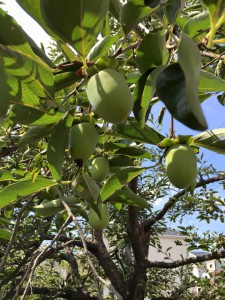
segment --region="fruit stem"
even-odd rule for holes
[[[170,135],[169,133],[170,138],[173,138],[174,136],[174,119],[172,115],[171,114],[170,127]]]

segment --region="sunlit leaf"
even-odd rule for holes
[[[47,187],[53,186],[57,184],[57,183],[51,180],[47,179],[43,177],[39,177],[33,182],[32,178],[27,179],[23,179],[7,186],[4,189],[0,190],[0,208],[2,208],[17,201],[18,201],[23,198],[38,192],[45,189]]]
[[[105,201],[117,191],[122,188],[125,184],[129,183],[132,179],[144,172],[146,169],[142,167],[128,167],[128,168],[121,170],[113,174],[108,178],[106,182],[103,186],[100,192],[100,197],[101,201]]]

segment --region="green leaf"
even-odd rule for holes
[[[183,34],[178,50],[179,60],[179,64],[177,63],[171,65],[165,68],[158,76],[156,82],[156,90],[159,97],[164,103],[169,111],[176,119],[192,129],[199,130],[203,130],[207,128],[207,125],[201,109],[200,102],[198,98],[198,85],[201,63],[201,59],[199,50],[196,45],[187,35]]]
[[[100,189],[96,182],[91,178],[87,172],[86,172],[82,175],[84,176],[85,182],[91,195],[92,195],[92,199],[95,200],[88,203],[94,204],[93,203],[97,204],[98,196],[99,198]]]
[[[151,159],[152,157],[151,153],[143,149],[135,147],[121,147],[120,149],[116,150],[115,154],[123,154],[131,157],[140,158],[144,158]]]
[[[167,62],[168,56],[168,54],[165,47],[166,40],[165,39],[165,30],[159,30],[156,32],[147,34],[138,48],[136,58],[137,64],[142,74],[143,73],[144,73],[150,69],[159,66]]]
[[[10,171],[3,169],[1,169],[0,172],[0,182],[9,181],[14,181],[14,178]]]
[[[135,193],[128,188],[126,187],[124,187],[120,190],[119,190],[112,196],[108,199],[108,202],[121,203],[125,205],[137,206],[143,208],[150,209],[150,206],[147,201],[140,196]]]
[[[220,128],[216,129],[203,132],[197,135],[193,136],[193,145],[203,147],[210,150],[218,153],[225,154],[225,128]]]
[[[205,35],[206,34],[205,31],[209,29],[210,25],[209,15],[208,12],[205,11],[205,12],[199,14],[189,19],[191,20],[187,21],[183,29],[183,32],[187,34],[188,36],[193,38],[198,41],[202,41],[202,39]]]
[[[117,191],[121,189],[124,185],[128,183],[134,178],[142,173],[146,170],[146,168],[140,167],[129,167],[127,168],[119,171],[111,175],[107,180],[103,186],[100,192],[100,197],[101,201],[105,201]]]
[[[120,0],[110,0],[109,11],[115,19],[119,21],[120,11],[122,7],[122,2],[121,4]]]
[[[224,92],[225,90],[225,80],[222,79],[207,71],[201,70],[199,81],[198,88],[200,92]]]
[[[186,84],[186,93],[188,102],[194,115],[196,119],[199,123],[199,130],[203,130],[207,128],[207,124],[204,116],[202,112],[198,97],[198,83],[200,74],[201,66],[201,57],[199,49],[195,43],[186,34],[182,34],[182,37],[179,46],[178,50],[179,62],[182,69],[184,73]]]
[[[7,229],[0,228],[0,239],[9,240],[10,240],[12,234],[11,231],[10,231]]]
[[[110,134],[110,135],[118,137],[130,139],[137,142],[151,144],[156,145],[165,137],[159,133],[152,128],[146,125],[142,128],[137,122],[131,121],[129,125],[124,124],[120,124],[114,127],[114,132]]]
[[[36,142],[49,135],[52,131],[54,127],[55,126],[51,124],[49,125],[41,125],[30,127],[26,133],[21,137],[18,143],[18,147],[23,147],[24,145],[28,145]]]
[[[57,92],[74,85],[81,80],[82,80],[83,77],[75,72],[73,71],[71,72],[66,72],[60,73],[56,75],[55,76],[55,91]]]
[[[14,106],[9,116],[11,120],[15,122],[15,123],[27,125],[45,125],[59,122],[63,117],[66,114],[60,111],[55,113],[53,109],[48,113],[46,113],[37,109],[31,107],[20,105],[14,105]],[[23,117],[26,116],[26,118]]]
[[[5,46],[6,48],[10,49],[19,54],[25,56],[30,59],[42,65],[42,67],[47,68],[45,69],[51,70],[51,69],[48,64],[47,64],[34,53],[30,45],[28,43],[32,41],[29,37],[29,42],[27,40],[27,35],[23,30],[11,16],[10,16],[4,11],[0,9],[0,25],[1,23],[0,32],[0,44]],[[35,45],[34,41],[32,44],[33,46]],[[37,51],[37,47],[36,45],[36,49]]]
[[[122,26],[124,33],[127,34],[135,27],[141,22],[147,18],[150,14],[156,10],[157,9],[152,9],[149,7],[145,5],[144,0],[131,0],[121,7],[120,14],[120,22]]]
[[[33,93],[40,97],[45,98],[53,99],[54,91],[54,77],[52,73],[41,65],[29,58],[21,54],[11,50],[4,46],[0,46],[0,52],[3,58],[4,62],[5,70],[8,74],[17,78],[21,82],[27,85]]]
[[[7,77],[4,69],[3,60],[0,54],[0,79],[1,77],[0,84],[0,118],[4,118],[6,115],[9,107],[10,101],[9,86],[8,88],[7,81]]]
[[[72,45],[77,52],[84,57],[85,57],[95,43],[96,39],[102,28],[103,22],[107,13],[109,6],[109,0],[91,0],[79,0],[75,1],[67,0],[40,0],[40,4],[42,16],[48,27],[62,40]]]
[[[55,39],[57,39],[57,37],[54,33],[54,32],[49,29],[44,20],[42,16],[40,5],[40,0],[16,0],[16,1],[26,12],[29,15],[38,23],[39,23],[42,28],[51,36]]]
[[[72,125],[73,119],[72,115],[69,112],[68,115],[55,127],[48,144],[47,153],[47,158],[50,170],[54,179],[58,182],[61,183],[61,176],[63,161],[64,163],[65,150],[68,145],[68,142],[70,129]]]
[[[106,54],[112,45],[118,40],[119,36],[117,35],[115,36],[107,36],[98,41],[92,48],[89,53],[86,60],[95,62],[96,61],[101,57]]]
[[[146,114],[150,112],[149,111],[151,107],[151,100],[155,93],[155,85],[156,79],[158,75],[164,67],[162,66],[152,70],[148,71],[142,75],[135,86],[135,89],[133,94],[134,104],[133,112],[136,119],[139,123],[142,128],[145,126],[146,120]],[[150,74],[148,73],[151,72]]]
[[[174,24],[175,24],[177,18],[183,8],[185,1],[183,0],[169,0],[165,8],[165,14],[169,23],[173,25]]]
[[[37,177],[34,183],[32,179],[33,178],[19,180],[15,183],[9,185],[4,188],[4,189],[0,190],[0,208],[2,208],[17,201],[18,201],[23,198],[43,190],[51,186],[57,185],[57,183],[51,180],[47,179],[43,177]]]

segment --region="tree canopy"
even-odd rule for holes
[[[0,5],[0,120],[0,299],[70,299],[103,299],[105,290],[109,290],[108,299],[180,299],[215,299],[224,295],[223,268],[212,278],[202,280],[193,276],[192,271],[193,264],[213,259],[218,260],[225,258],[225,235],[215,232],[199,233],[196,227],[183,225],[184,216],[192,216],[201,222],[224,221],[225,201],[221,192],[225,185],[224,165],[217,171],[212,164],[202,163],[201,149],[206,149],[221,154],[225,154],[225,128],[208,129],[207,121],[200,105],[216,96],[224,111],[225,86],[225,5],[223,0],[103,0],[15,0],[53,39],[50,51],[35,42]],[[163,261],[153,261],[148,256],[149,246],[161,249],[159,237],[172,222],[177,225],[177,231],[186,236],[189,250],[202,249],[209,252],[206,256],[190,258],[183,257],[175,261],[169,260],[169,248]],[[185,135],[174,128],[174,119],[197,132],[193,135]],[[167,110],[171,116],[170,128],[165,130],[164,115]],[[163,105],[159,115],[152,114],[152,109],[159,102]],[[198,296],[190,291],[193,286],[199,286]],[[158,199],[163,199],[165,206],[157,206]],[[178,276],[181,280],[179,285],[174,285],[174,281]],[[214,191],[212,183],[218,183],[219,189]]]

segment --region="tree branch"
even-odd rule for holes
[[[161,211],[158,212],[155,217],[151,218],[149,221],[148,220],[144,226],[146,231],[147,231],[151,230],[152,226],[158,221],[162,219],[173,205],[178,201],[181,196],[185,195],[186,191],[185,189],[183,190],[182,190],[177,193],[167,201]],[[208,184],[215,182],[220,181],[224,179],[224,176],[220,175],[218,175],[218,176],[204,180],[205,179],[200,180],[196,185],[196,188],[201,187]]]
[[[225,258],[225,251],[220,251],[222,252],[214,252],[210,254],[197,257],[191,257],[183,260],[179,260],[172,262],[158,261],[152,262],[148,260],[145,261],[145,264],[146,268],[162,268],[169,269],[176,268],[181,266],[203,262],[216,259],[220,259]]]

